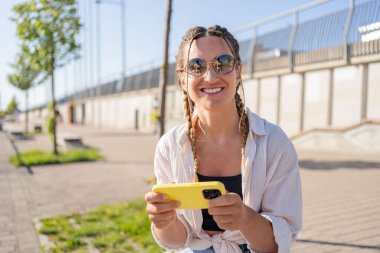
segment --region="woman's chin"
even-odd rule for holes
[[[210,100],[206,101],[202,102],[204,103],[199,104],[197,108],[201,108],[205,110],[211,111],[220,110],[224,109],[227,105],[225,100]]]

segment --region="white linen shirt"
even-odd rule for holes
[[[250,129],[245,149],[246,174],[242,177],[243,202],[248,206],[259,213],[272,223],[273,230],[279,253],[290,253],[291,245],[302,226],[302,207],[301,186],[297,156],[293,145],[284,132],[277,126],[268,122],[247,109]],[[159,141],[156,148],[154,163],[154,168],[157,184],[172,183],[186,183],[193,182],[194,174],[194,164],[191,146],[186,133],[187,125],[183,124],[168,131]],[[186,243],[180,248],[189,248],[199,250],[213,246],[216,253],[240,253],[241,250],[238,245],[248,243],[239,231],[225,231],[210,237],[202,228],[203,219],[201,210],[177,210],[177,215],[180,221],[184,224],[187,234]],[[162,248],[174,250],[163,243],[156,235],[152,223],[152,233],[156,241]],[[257,252],[249,245],[250,252]]]

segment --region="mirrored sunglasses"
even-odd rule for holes
[[[222,54],[224,55],[217,56],[212,62],[207,62],[203,59],[197,58],[190,59],[187,65],[185,72],[195,77],[200,77],[206,73],[207,71],[207,64],[211,63],[215,71],[218,75],[224,75],[229,73],[232,72],[237,62],[233,56],[226,54]]]

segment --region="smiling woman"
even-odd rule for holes
[[[189,248],[196,252],[221,252],[225,253],[244,252],[290,252],[291,244],[301,228],[301,192],[298,160],[293,146],[282,130],[251,112],[244,105],[237,90],[242,86],[239,44],[227,29],[216,25],[207,29],[203,27],[194,27],[187,31],[180,46],[176,61],[179,85],[184,95],[184,108],[187,124],[173,128],[162,137],[156,147],[154,168],[158,184],[171,183],[187,183],[199,181],[221,181],[225,186],[229,193],[208,201],[208,209],[176,209],[179,204],[175,201],[167,202],[165,193],[148,192],[145,197],[147,204],[147,212],[152,223],[152,232],[158,244],[163,248],[172,249]]]
[[[232,115],[239,117],[234,107],[235,101],[234,97],[241,79],[241,65],[235,59],[227,43],[222,39],[218,37],[209,36],[197,39],[189,48],[188,61],[184,68],[179,71],[180,84],[183,90],[189,94],[188,98],[196,104],[198,113],[202,114],[201,110],[205,112],[211,110],[217,112],[221,112],[221,106],[225,106],[223,110],[231,111]],[[215,106],[219,107],[219,110],[215,111]]]

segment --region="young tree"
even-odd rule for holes
[[[56,118],[55,83],[54,74],[56,69],[65,65],[68,61],[74,57],[78,57],[79,44],[76,39],[81,26],[78,14],[77,13],[75,0],[30,0],[21,4],[14,6],[13,10],[16,14],[16,17],[12,19],[17,23],[17,35],[28,48],[31,57],[36,69],[41,75],[41,81],[51,78],[51,87],[53,112],[53,150],[56,155],[58,153],[56,135]]]
[[[26,104],[25,115],[25,132],[28,133],[29,118],[28,99],[28,92],[35,82],[37,77],[39,73],[35,70],[30,62],[27,62],[27,59],[30,59],[29,54],[26,47],[22,46],[20,51],[23,53],[18,54],[16,59],[16,63],[12,65],[15,71],[16,72],[8,75],[8,79],[9,83],[16,87],[25,92],[25,100]]]
[[[159,136],[161,137],[165,132],[165,125],[166,103],[166,90],[168,79],[168,70],[169,66],[168,62],[169,40],[171,22],[172,8],[172,0],[167,0],[167,8],[166,19],[164,49],[164,61],[161,69],[160,78],[160,95],[161,99],[160,104],[160,129]]]
[[[5,111],[5,114],[10,114],[18,110],[18,104],[15,96],[14,95],[12,99],[9,103]]]

